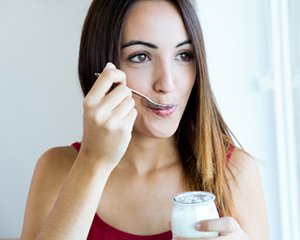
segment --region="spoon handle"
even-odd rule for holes
[[[146,100],[149,107],[152,108],[168,108],[176,106],[173,104],[171,105],[167,105],[159,104],[153,101],[144,95],[134,90],[129,88],[131,91],[133,93],[141,97]],[[114,89],[118,84],[114,83],[111,88],[110,91]],[[95,73],[95,77],[96,75],[97,77],[101,74],[99,73]]]

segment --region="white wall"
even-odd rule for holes
[[[75,141],[80,140],[82,128],[82,97],[77,75],[77,69],[78,47],[82,25],[90,0],[25,0],[0,0],[0,148],[0,238],[11,238],[20,236],[26,200],[31,179],[35,164],[40,155],[46,150],[57,145],[68,145]]]
[[[0,196],[0,238],[19,237],[21,229],[28,190],[35,164],[39,156],[48,148],[59,145],[67,145],[81,138],[82,98],[77,78],[77,64],[79,37],[83,19],[90,1],[86,0],[45,0],[41,1],[35,0],[0,0]],[[268,67],[268,41],[266,31],[263,27],[264,13],[258,1],[234,0],[196,0],[203,26],[207,49],[210,76],[217,101],[227,123],[246,150],[266,163],[268,167],[260,166],[269,215],[271,240],[281,240],[280,216],[279,212],[277,163],[275,133],[273,92],[261,85],[258,79],[266,74]]]

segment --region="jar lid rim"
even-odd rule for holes
[[[215,196],[214,194],[210,192],[200,191],[191,191],[187,192],[183,192],[176,195],[172,198],[172,200],[174,204],[189,205],[201,205],[209,203],[215,200]],[[198,196],[203,196],[200,202],[195,201],[194,203],[193,201],[185,202],[183,200],[183,198],[187,196]],[[180,201],[179,199],[181,196],[182,200]]]

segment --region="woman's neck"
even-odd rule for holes
[[[120,167],[133,172],[141,176],[144,175],[148,175],[157,172],[158,170],[162,170],[167,169],[173,166],[177,166],[180,161],[179,155],[174,136],[166,139],[157,139],[136,135],[138,134],[133,134],[131,141],[125,154],[119,164],[119,168]]]

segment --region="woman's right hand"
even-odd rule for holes
[[[92,88],[84,99],[83,134],[81,149],[79,154],[84,154],[85,158],[96,162],[103,161],[114,167],[118,164],[122,157],[125,153],[131,139],[131,134],[135,120],[137,115],[137,111],[134,107],[135,103],[132,97],[131,90],[126,85],[126,77],[125,73],[117,69],[112,63],[108,63],[94,84]],[[109,91],[114,82],[119,85],[110,92]]]

